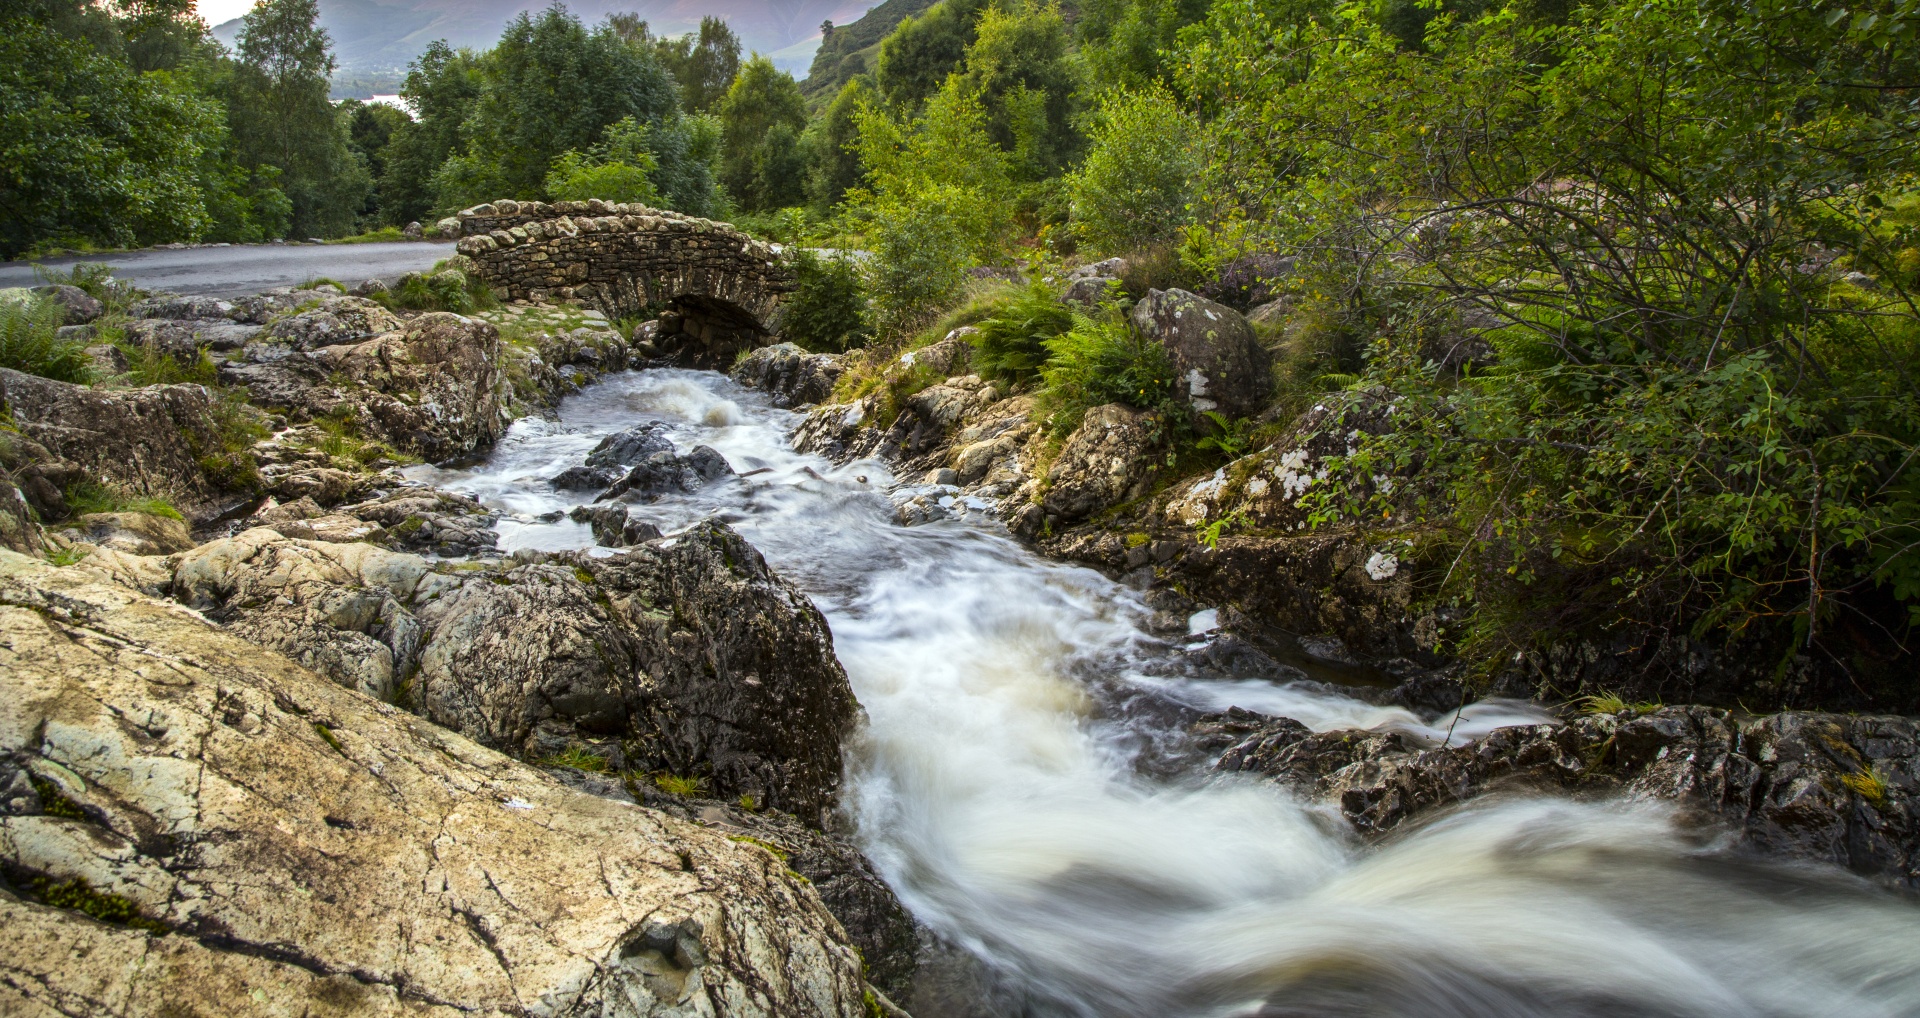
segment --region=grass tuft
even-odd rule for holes
[[[655,786],[667,794],[689,798],[703,796],[707,790],[707,784],[704,779],[697,777],[685,777],[662,772],[652,776]]]

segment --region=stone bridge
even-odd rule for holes
[[[574,299],[610,317],[658,317],[656,343],[662,352],[692,366],[725,370],[740,350],[768,343],[780,304],[795,285],[793,275],[771,246],[727,225],[636,204],[607,203],[596,199],[583,202],[493,202],[459,212],[462,236],[457,249],[477,266],[480,276],[504,299]]]

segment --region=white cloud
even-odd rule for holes
[[[249,11],[253,5],[254,0],[203,0],[196,5],[200,15],[209,26],[215,26],[243,15]]]

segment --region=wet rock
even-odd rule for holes
[[[775,406],[785,408],[826,402],[844,369],[839,355],[811,353],[792,343],[782,343],[754,350],[734,365],[730,373],[735,382],[768,392]]]
[[[623,471],[612,468],[598,468],[586,466],[577,466],[569,468],[550,479],[551,486],[558,490],[575,491],[602,491],[618,482],[624,475]]]
[[[1159,463],[1151,416],[1116,403],[1088,410],[1080,427],[1069,437],[1047,473],[1051,484],[1041,503],[1046,512],[1064,520],[1078,520],[1146,494],[1151,488]]]
[[[63,284],[34,287],[33,294],[62,306],[64,324],[70,326],[85,325],[98,319],[105,311],[104,305],[98,300],[77,287]]]
[[[539,759],[579,745],[619,744],[628,767],[701,779],[713,793],[789,810],[817,825],[830,804],[841,773],[840,747],[860,715],[823,619],[803,594],[770,571],[753,547],[721,524],[705,524],[690,532],[611,556],[524,554],[494,566],[440,564],[366,544],[322,544],[255,529],[182,555],[172,589],[178,599],[347,685],[403,702],[427,718],[492,746]]]
[[[722,479],[734,476],[734,471],[721,454],[707,446],[697,446],[684,456],[671,452],[654,452],[636,464],[619,480],[602,492],[595,502],[628,496],[652,497],[679,492],[692,493]]]
[[[662,422],[646,422],[606,436],[588,454],[584,464],[590,468],[612,468],[627,467],[644,461],[651,455],[662,452],[671,453],[675,448]]]
[[[59,486],[88,478],[138,495],[167,499],[191,521],[211,519],[236,502],[233,478],[221,459],[228,441],[207,389],[197,385],[164,385],[131,390],[96,390],[0,368],[0,400],[21,435],[45,450],[45,460],[67,474]]]
[[[187,525],[181,520],[140,512],[87,514],[76,519],[68,533],[70,537],[127,554],[144,556],[167,555],[186,550],[195,546]]]
[[[0,1009],[8,1013],[516,1015],[547,1012],[583,1016],[698,1014],[865,1017],[860,961],[814,891],[765,850],[656,812],[567,790],[543,774],[344,688],[188,613],[73,569],[54,569],[0,552],[0,756],[30,781],[1,774],[0,856],[11,874],[86,885],[123,903],[137,924],[110,925],[72,909],[0,894],[11,949],[0,959]]]
[[[597,545],[617,548],[643,544],[660,538],[663,534],[657,526],[647,521],[631,518],[626,504],[616,502],[608,504],[575,507],[570,514],[572,521],[589,524]]]
[[[1888,883],[1920,888],[1920,722],[1906,718],[1790,712],[1753,719],[1706,707],[1664,707],[1647,714],[1583,715],[1564,725],[1503,728],[1466,747],[1421,750],[1396,734],[1365,732],[1310,733],[1296,722],[1233,711],[1208,718],[1194,728],[1202,745],[1224,746],[1217,770],[1260,774],[1333,804],[1362,834],[1381,834],[1452,804],[1498,789],[1544,788],[1672,802],[1733,830],[1743,845],[1755,851],[1830,862]]]
[[[1238,311],[1186,291],[1178,290],[1151,290],[1131,311],[1134,326],[1167,349],[1183,396],[1196,411],[1216,410],[1229,418],[1251,417],[1263,409],[1272,397],[1271,357],[1259,344],[1245,318]]]

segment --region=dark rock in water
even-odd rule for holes
[[[646,521],[630,518],[626,504],[616,502],[608,504],[576,507],[569,516],[576,522],[589,523],[597,544],[608,547],[628,547],[659,539],[663,535],[658,527]]]
[[[551,479],[549,483],[557,490],[584,491],[594,491],[603,490],[615,483],[623,476],[620,470],[585,466],[576,466],[569,468]]]
[[[723,478],[733,476],[734,472],[721,454],[707,446],[698,446],[683,457],[668,451],[653,453],[632,467],[624,477],[606,489],[595,501],[605,501],[626,495],[655,496],[679,492],[691,493]]]
[[[768,392],[775,406],[783,408],[826,402],[830,397],[834,386],[844,369],[839,355],[811,353],[792,343],[780,343],[753,351],[734,365],[730,373],[734,381]]]
[[[1746,719],[1724,710],[1689,706],[1578,717],[1563,725],[1505,727],[1466,747],[1422,749],[1398,734],[1361,731],[1311,732],[1298,722],[1235,709],[1203,719],[1190,729],[1200,747],[1221,753],[1216,769],[1265,775],[1311,797],[1329,801],[1363,834],[1380,834],[1491,790],[1533,787],[1668,801],[1733,829],[1742,845],[1754,850],[1834,863],[1886,883],[1920,889],[1920,722],[1910,718],[1793,712]]]
[[[627,467],[641,462],[657,452],[673,453],[674,447],[662,422],[646,422],[607,436],[600,441],[585,459],[585,466],[597,468]]]

